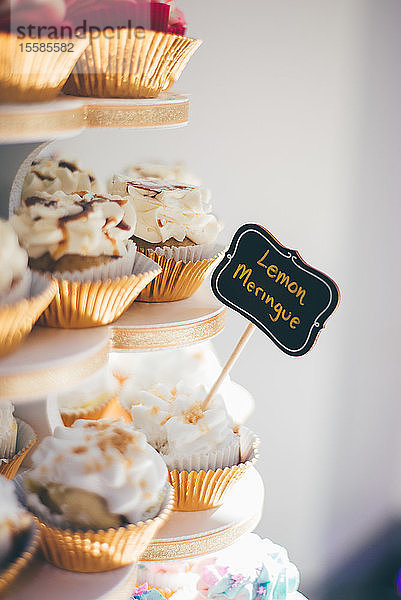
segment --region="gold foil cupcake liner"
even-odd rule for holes
[[[30,451],[37,441],[37,436],[31,426],[20,419],[16,418],[17,426],[18,427],[17,436],[16,455],[9,459],[0,459],[0,474],[11,480],[15,477],[22,462],[25,457]]]
[[[126,28],[113,32],[109,31],[91,36],[89,45],[77,62],[64,88],[64,93],[81,96],[113,98],[147,98],[156,97],[161,91],[166,90],[178,79],[189,60],[202,42],[191,38],[147,30]]]
[[[8,354],[18,347],[25,337],[29,334],[38,318],[47,307],[56,293],[57,285],[44,276],[33,272],[31,294],[33,295],[20,301],[13,305],[0,306],[0,357]]]
[[[0,593],[2,593],[16,578],[20,573],[29,563],[33,558],[39,543],[39,539],[40,537],[38,525],[36,524],[36,520],[32,519],[30,527],[19,534],[17,542],[20,547],[20,550],[16,558],[6,566],[4,570],[0,572]]]
[[[173,470],[169,471],[169,477],[175,493],[173,510],[178,511],[197,511],[206,510],[220,506],[224,501],[226,495],[240,478],[247,472],[250,467],[255,465],[259,457],[257,448],[259,444],[259,438],[251,432],[245,428],[241,428],[244,438],[242,456],[246,455],[246,460],[236,465],[222,469],[203,471],[183,471]]]
[[[56,97],[66,81],[77,60],[88,45],[89,41],[88,37],[69,39],[64,40],[41,37],[36,39],[28,38],[20,39],[16,34],[0,33],[0,102],[31,102],[51,100]],[[33,51],[34,45],[40,51]]]
[[[71,427],[77,419],[95,420],[103,418],[113,418],[112,412],[119,404],[117,397],[111,397],[96,406],[93,406],[89,408],[76,409],[75,411],[64,412],[60,410],[61,417],[63,422],[66,427]]]
[[[191,296],[196,292],[205,279],[209,271],[214,263],[221,259],[223,253],[220,253],[210,258],[200,261],[190,262],[177,261],[172,258],[168,258],[163,255],[159,255],[151,250],[144,250],[138,248],[138,250],[150,258],[160,266],[162,271],[139,295],[138,300],[144,302],[166,302],[182,300]]]
[[[153,269],[148,271],[112,280],[92,282],[88,281],[84,282],[55,279],[57,286],[56,294],[53,300],[43,314],[40,320],[40,324],[50,327],[71,328],[82,328],[106,325],[118,319],[137,297],[140,293],[159,273],[159,269]]]
[[[159,515],[152,519],[116,529],[93,531],[75,531],[57,528],[50,526],[38,519],[40,530],[42,551],[47,561],[60,568],[72,571],[90,573],[109,571],[136,562],[152,540],[158,530],[166,520],[171,510],[173,502],[173,491],[170,486],[166,487],[166,499],[163,507]]]

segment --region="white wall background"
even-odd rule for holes
[[[180,0],[194,33],[205,42],[193,59],[176,88],[190,92],[192,99],[191,126],[180,130],[136,132],[91,132],[62,144],[65,155],[82,157],[83,162],[105,176],[137,159],[185,160],[213,191],[216,212],[225,219],[227,239],[239,224],[253,220],[266,226],[283,243],[299,250],[306,260],[335,278],[343,295],[340,306],[310,355],[296,360],[286,356],[258,331],[234,371],[234,378],[247,387],[256,397],[257,410],[250,423],[263,437],[261,468],[267,487],[266,510],[259,532],[286,546],[303,574],[304,590],[310,588],[401,510],[399,398],[399,285],[397,281],[399,226],[399,181],[397,169],[401,149],[399,47],[401,8],[400,0],[219,0]],[[216,342],[222,357],[227,355],[246,323],[239,316],[230,315],[228,329]]]

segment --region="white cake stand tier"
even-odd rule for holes
[[[156,98],[146,99],[109,99],[76,97],[60,95],[55,101],[30,104],[4,104],[0,106],[0,144],[43,141],[47,139],[61,139],[77,135],[85,129],[102,128],[164,128],[184,126],[188,123],[189,113],[189,98],[184,95],[165,91]]]
[[[74,386],[94,374],[108,362],[109,337],[109,328],[105,327],[80,330],[67,330],[36,327],[23,344],[13,353],[0,360],[0,400],[5,399],[11,400],[15,407],[15,415],[31,425],[40,439],[52,433],[57,425],[62,425],[56,395],[58,391]]]
[[[180,301],[164,303],[155,303],[135,302],[111,327],[111,339],[113,351],[130,350],[146,351],[167,348],[180,347],[200,342],[213,337],[224,329],[226,310],[220,302],[215,298],[207,284],[203,284],[197,292],[190,298]]]

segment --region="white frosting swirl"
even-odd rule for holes
[[[219,224],[215,216],[211,214],[210,191],[204,188],[153,179],[134,179],[121,175],[115,175],[110,186],[110,192],[123,196],[128,194],[137,213],[137,224],[135,232],[136,236],[151,243],[160,243],[172,238],[178,241],[182,241],[187,237],[195,244],[205,244],[214,242],[220,229]]]
[[[105,500],[109,510],[112,514],[124,516],[131,524],[157,515],[164,500],[164,491],[167,480],[167,469],[162,459],[152,447],[147,443],[144,435],[121,421],[106,420],[92,421],[78,419],[71,428],[56,427],[53,437],[46,437],[32,455],[33,470],[28,473],[30,480],[45,487],[51,483],[61,484],[67,488],[81,489],[96,494]]]
[[[21,243],[26,249],[30,257],[37,258],[48,252],[55,260],[67,254],[77,254],[85,256],[125,256],[127,249],[127,241],[134,234],[136,223],[136,214],[128,199],[113,195],[98,195],[92,192],[68,195],[63,192],[57,192],[51,195],[43,191],[40,195],[26,198],[21,207],[11,219]]]
[[[135,179],[147,179],[147,178],[173,181],[193,186],[200,186],[202,181],[186,168],[184,164],[178,162],[174,164],[167,164],[150,162],[148,163],[139,163],[126,168],[124,172],[126,175]]]
[[[207,393],[206,387],[200,385],[192,388],[180,382],[172,390],[163,385],[158,385],[150,391],[140,391],[133,400],[133,405],[131,411],[134,427],[146,434],[149,443],[161,453],[170,469],[183,457],[190,457],[200,455],[206,455],[234,445],[238,446],[238,437],[233,431],[233,423],[231,418],[228,414],[222,396],[215,395],[210,406],[204,412],[201,408],[201,404]]]
[[[61,190],[67,194],[84,191],[96,191],[97,187],[95,177],[90,173],[81,169],[73,162],[46,158],[38,160],[33,162],[28,173],[25,178],[21,196],[22,200],[38,194],[42,192],[54,193]]]
[[[0,238],[1,242],[0,247],[0,296],[9,292],[13,284],[22,279],[27,269],[28,259],[27,252],[20,246],[17,235],[10,222],[0,219]]]

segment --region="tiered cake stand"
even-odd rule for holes
[[[55,393],[76,386],[102,368],[108,360],[108,351],[149,351],[190,345],[212,338],[225,328],[225,309],[213,296],[208,285],[204,284],[192,298],[174,303],[149,304],[136,302],[113,326],[82,330],[62,330],[37,327],[17,351],[0,360],[0,399],[11,399],[16,408],[15,413],[34,427],[40,439],[52,432],[61,422]],[[26,105],[4,105],[0,107],[0,140],[2,151],[16,157],[15,169],[0,173],[3,194],[9,193],[19,165],[41,142],[76,135],[86,128],[100,128],[175,127],[185,125],[188,121],[189,99],[179,94],[165,93],[153,100],[109,100],[63,97],[51,103]],[[264,494],[263,482],[255,469],[251,468],[243,480],[236,484],[221,507],[201,512],[174,512],[142,556],[142,561],[167,561],[201,556],[224,548],[255,528],[261,517]],[[31,565],[7,591],[5,597],[11,600],[42,600],[46,597],[63,600],[129,600],[135,581],[135,566],[97,574],[74,573],[55,568],[37,555]],[[297,593],[292,600],[303,598]]]

